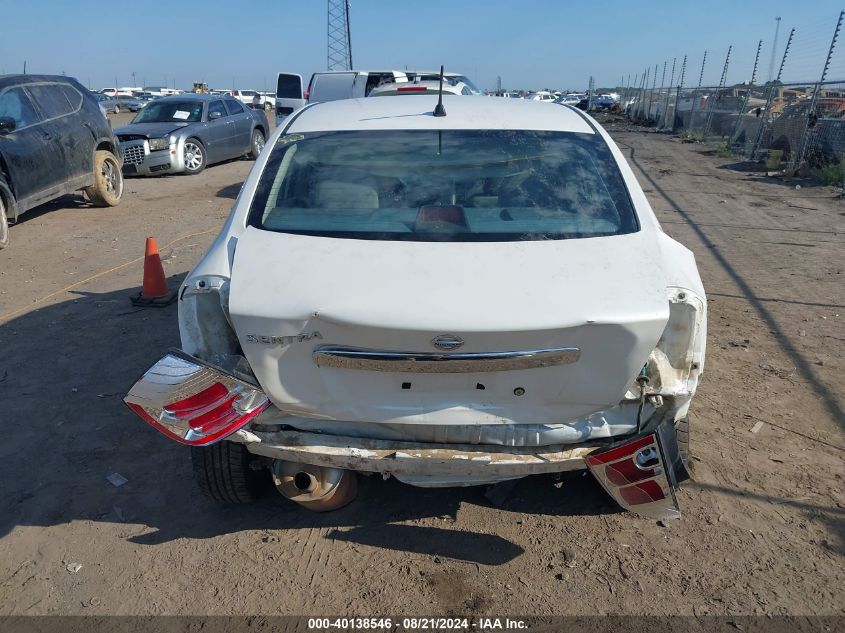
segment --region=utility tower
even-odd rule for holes
[[[349,17],[349,0],[328,0],[327,34],[328,38],[327,65],[327,70],[352,70],[352,53]]]

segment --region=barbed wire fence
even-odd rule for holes
[[[619,89],[621,108],[632,121],[679,134],[691,140],[718,144],[720,150],[750,161],[764,162],[766,169],[794,174],[808,170],[821,171],[831,184],[845,180],[845,47],[839,43],[845,11],[841,11],[837,18],[791,27],[785,42],[778,42],[780,17],[773,42],[767,45],[764,39],[757,39],[746,48],[740,44],[740,53],[753,54],[753,65],[743,68],[732,65],[731,58],[737,49],[732,45],[722,52],[709,49],[702,52],[699,65],[695,55],[684,54],[647,66],[636,72],[621,75],[623,82]],[[769,67],[764,79],[760,67],[761,56],[767,47],[771,49]],[[705,83],[705,77],[713,77],[721,69],[718,83]],[[687,87],[687,73],[697,75]],[[730,77],[741,80],[732,84]]]

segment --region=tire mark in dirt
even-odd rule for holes
[[[683,218],[699,239],[709,250],[712,256],[738,287],[743,295],[777,338],[784,351],[792,360],[805,380],[809,383],[818,396],[822,404],[831,414],[835,423],[845,429],[845,414],[836,397],[821,380],[810,364],[802,356],[784,332],[772,314],[756,296],[746,279],[732,266],[726,257],[695,221],[656,181],[641,165],[636,159],[634,146],[618,141],[619,145],[627,148],[630,152],[630,161],[655,190],[679,216]]]

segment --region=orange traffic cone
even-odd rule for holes
[[[176,299],[176,292],[169,292],[164,271],[155,237],[149,236],[146,240],[142,292],[131,298],[133,305],[162,307],[171,303]]]

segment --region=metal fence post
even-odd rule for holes
[[[660,123],[660,119],[662,114],[660,106],[661,106],[663,100],[661,96],[664,88],[665,80],[665,76],[667,68],[667,61],[664,61],[660,87],[657,96],[657,108],[655,114],[655,126],[659,127]]]
[[[643,119],[643,110],[645,101],[645,97],[647,90],[648,82],[650,74],[650,68],[649,66],[644,74],[643,84],[640,97],[640,101],[638,113],[638,118]]]
[[[725,85],[731,50],[732,50],[732,44],[728,49],[718,90],[715,99],[708,98],[708,112],[703,133],[703,137],[702,140],[706,140],[712,121],[713,115],[713,111],[715,108],[715,102],[721,98],[722,91]]]
[[[685,77],[685,73],[687,61],[687,57],[685,54],[683,61],[679,81],[677,88],[673,113],[673,119],[671,128],[672,132],[676,131],[677,122],[680,118],[678,115],[678,108]]]
[[[788,37],[777,76],[770,84],[766,103],[761,114],[762,119],[758,128],[758,132],[754,144],[748,157],[749,160],[757,160],[757,155],[767,124],[770,119],[770,110],[774,101],[774,96],[778,86],[781,82],[782,74],[795,31],[793,27]]]
[[[701,87],[703,79],[703,74],[707,57],[707,52],[705,49],[702,61],[698,85],[696,89],[693,92],[693,96],[691,104],[690,120],[689,125],[689,133],[693,135],[694,131],[695,109],[697,97],[698,97],[697,92]]]
[[[740,124],[744,119],[747,106],[750,96],[751,91],[756,81],[756,75],[763,39],[759,40],[750,83],[745,93],[741,108],[730,134],[729,141],[729,145],[733,147],[733,140],[736,135],[739,128]]]
[[[840,12],[834,32],[821,76],[818,83],[816,83],[804,123],[799,148],[793,160],[791,170],[794,174],[800,169],[807,147],[807,140],[811,117],[815,117],[815,108],[822,83],[825,81],[838,36],[841,29],[845,10]]]
[[[671,92],[671,88],[673,84],[675,71],[676,61],[677,58],[673,58],[673,62],[671,72],[670,81],[667,87],[665,99],[664,104],[662,121],[660,122],[659,126],[662,130],[666,128],[666,124],[669,105],[669,100]]]

